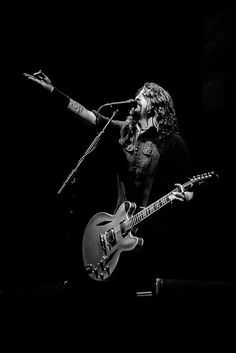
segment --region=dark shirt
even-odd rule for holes
[[[174,183],[185,183],[191,175],[190,174],[191,170],[188,150],[185,142],[179,134],[173,134],[168,137],[162,148],[159,148],[157,142],[157,132],[155,127],[152,127],[132,139],[129,144],[121,144],[120,136],[121,130],[126,121],[112,120],[108,127],[109,135],[120,146],[116,150],[115,162],[117,163],[118,200],[117,201],[116,209],[126,200],[134,202],[139,206],[145,206],[155,201],[166,193],[170,192],[174,187]],[[99,131],[102,129],[108,119],[95,111],[97,119],[96,123]]]

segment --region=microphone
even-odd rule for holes
[[[123,101],[108,103],[106,103],[105,106],[116,107],[117,105],[117,107],[121,105],[128,105],[134,107],[136,107],[138,102],[134,99],[131,99]]]

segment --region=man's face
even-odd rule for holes
[[[138,103],[137,106],[134,111],[135,113],[139,113],[140,116],[145,116],[146,114],[148,103],[148,99],[144,94],[144,88],[136,95],[135,99]]]

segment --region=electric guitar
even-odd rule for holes
[[[120,255],[123,251],[130,251],[142,245],[143,243],[143,239],[133,235],[132,232],[135,226],[158,210],[172,201],[172,193],[179,191],[178,187],[167,194],[135,214],[134,213],[137,207],[137,204],[127,201],[121,204],[117,211],[114,215],[104,212],[97,213],[91,218],[86,227],[83,235],[82,244],[83,262],[85,270],[90,277],[97,281],[103,281],[110,277],[117,265]],[[184,191],[190,190],[196,184],[200,184],[211,178],[215,175],[215,172],[210,172],[195,176],[182,185]]]

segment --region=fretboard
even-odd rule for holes
[[[161,208],[163,207],[172,201],[172,197],[173,193],[179,191],[178,188],[176,188],[164,196],[140,211],[125,222],[125,228],[127,231],[141,222],[145,219],[150,216]],[[190,181],[182,185],[184,191],[186,191],[192,187],[193,185],[193,181]]]

